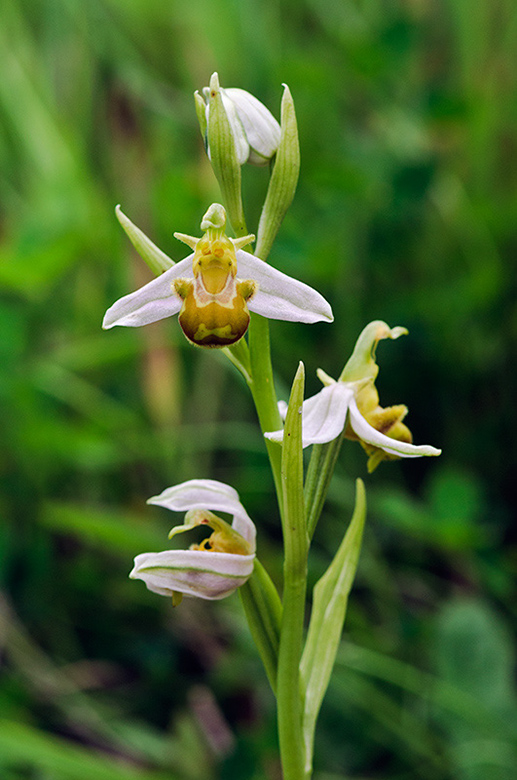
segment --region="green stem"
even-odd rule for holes
[[[261,429],[263,433],[277,430],[282,428],[282,421],[278,410],[277,399],[274,384],[270,350],[269,327],[269,321],[259,315],[253,314],[251,320],[249,331],[249,341],[251,380],[249,385],[257,412]],[[281,468],[281,448],[277,444],[265,439],[272,470],[280,511],[283,512],[282,499]]]
[[[304,780],[303,702],[300,673],[300,662],[302,651],[307,575],[307,561],[309,542],[306,530],[303,490],[303,465],[301,431],[301,407],[303,402],[304,380],[303,364],[300,365],[294,381],[286,420],[282,456],[281,471],[284,510],[282,521],[285,553],[283,607],[278,664],[277,693],[279,740],[284,780]]]
[[[312,539],[315,529],[323,508],[330,483],[341,447],[343,439],[342,434],[332,441],[324,444],[314,444],[313,446],[305,483],[305,498],[307,517],[307,528],[309,539]]]

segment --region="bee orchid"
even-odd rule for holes
[[[168,268],[160,276],[135,292],[125,296],[110,307],[104,317],[103,328],[108,329],[117,325],[134,327],[144,325],[179,313],[180,326],[189,341],[202,347],[224,347],[238,342],[247,331],[251,311],[271,319],[311,323],[322,321],[333,322],[331,307],[319,293],[307,285],[288,276],[243,249],[255,238],[251,235],[235,239],[225,235],[226,213],[221,204],[212,204],[200,224],[204,234],[200,239],[175,232],[176,237],[195,251],[176,265],[162,252],[117,208],[117,216],[127,234],[144,259],[151,260],[157,268]]]
[[[305,401],[302,408],[302,441],[304,447],[314,444],[331,442],[343,433],[345,437],[360,442],[368,455],[368,469],[371,473],[381,461],[406,457],[435,456],[442,454],[440,450],[428,445],[413,445],[411,432],[402,421],[408,412],[406,405],[397,405],[386,408],[379,406],[379,397],[374,383],[379,370],[375,360],[375,350],[379,341],[386,338],[395,339],[408,332],[404,327],[390,328],[384,321],[373,321],[364,329],[358,339],[353,353],[337,381],[320,369],[317,373],[324,386],[320,392]],[[271,441],[283,441],[283,430],[264,434]]]
[[[254,567],[256,530],[253,522],[240,502],[238,494],[232,487],[218,481],[201,479],[188,481],[167,489],[159,495],[149,499],[147,503],[158,505],[177,512],[186,511],[184,524],[174,527],[169,534],[169,538],[181,533],[190,531],[199,526],[212,528],[212,534],[199,543],[192,544],[188,550],[170,550],[154,553],[144,553],[136,556],[130,578],[143,580],[150,591],[172,598],[175,605],[179,603],[183,594],[209,600],[218,600],[230,595],[251,576]],[[213,512],[221,512],[232,515],[232,522],[228,523]]]

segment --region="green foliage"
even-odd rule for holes
[[[272,704],[237,598],[212,606],[185,601],[177,611],[127,578],[133,553],[166,548],[170,519],[144,499],[185,478],[213,477],[235,485],[259,530],[259,555],[280,582],[279,526],[264,442],[249,421],[252,408],[241,376],[221,357],[190,348],[174,321],[102,334],[99,327],[107,305],[150,278],[112,213],[116,203],[176,261],[185,255],[171,232],[196,233],[200,217],[219,192],[203,152],[192,96],[216,69],[224,85],[248,88],[279,116],[281,82],[288,83],[296,105],[302,162],[298,189],[269,261],[315,287],[332,302],[336,325],[271,324],[278,388],[287,388],[301,358],[306,366],[306,396],[320,389],[316,367],[338,375],[362,327],[373,318],[408,327],[411,336],[385,353],[379,385],[384,404],[408,401],[414,438],[444,448],[440,461],[382,464],[367,484],[370,524],[347,617],[347,635],[322,713],[315,758],[316,777],[454,780],[509,780],[514,772],[517,728],[510,638],[515,632],[515,534],[516,404],[516,79],[517,9],[505,0],[437,3],[317,0],[182,2],[131,0],[14,0],[3,4],[0,31],[0,398],[3,415],[0,437],[0,530],[1,630],[4,673],[0,682],[0,774],[8,780],[260,778],[276,776],[276,743]],[[353,508],[353,478],[366,475],[364,452],[351,444],[344,447],[314,539],[313,584],[327,567]],[[256,233],[268,172],[246,168],[242,177],[250,230]]]

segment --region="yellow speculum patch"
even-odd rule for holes
[[[177,279],[174,284],[174,290],[184,300],[179,316],[179,322],[187,339],[196,345],[208,347],[224,347],[237,342],[246,332],[250,320],[247,302],[256,290],[256,284],[252,281],[237,280],[237,263],[235,249],[231,241],[219,231],[209,231],[197,243],[193,260],[193,271],[194,279]]]

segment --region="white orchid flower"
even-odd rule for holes
[[[400,405],[384,408],[379,405],[379,397],[374,383],[379,370],[375,360],[375,352],[378,341],[387,338],[395,339],[408,332],[404,327],[390,328],[384,321],[373,321],[363,330],[357,341],[352,355],[337,381],[320,369],[316,372],[325,387],[318,393],[305,401],[302,408],[302,438],[303,446],[326,443],[335,439],[343,432],[347,438],[359,441],[369,456],[368,469],[371,473],[381,461],[405,457],[436,456],[441,454],[441,450],[428,445],[413,446],[411,432],[402,421],[408,411],[406,406]],[[269,440],[281,442],[283,438],[283,430],[264,434]],[[279,409],[285,417],[285,404]]]
[[[226,212],[220,204],[212,204],[200,224],[205,233],[200,239],[178,233],[173,234],[195,251],[176,265],[165,255],[117,208],[117,217],[137,250],[151,265],[169,268],[157,278],[135,292],[123,297],[110,307],[104,317],[103,328],[108,329],[114,326],[141,326],[179,313],[179,322],[188,340],[197,345],[208,347],[224,347],[237,342],[248,329],[250,311],[272,319],[310,323],[333,320],[331,307],[321,295],[309,286],[284,274],[241,248],[254,240],[253,235],[231,240],[225,234]]]
[[[210,97],[217,90],[221,95],[223,106],[229,122],[234,141],[237,160],[241,166],[246,162],[259,166],[266,165],[275,154],[280,143],[281,131],[280,125],[266,106],[250,93],[240,88],[223,88],[219,86],[218,74],[214,73],[211,78],[209,87],[203,88],[203,97],[197,92],[195,93],[196,103],[200,103],[200,107],[205,113],[203,124],[205,128],[205,134],[210,121]],[[208,155],[210,159],[210,147],[206,138]]]
[[[162,506],[176,512],[186,511],[184,524],[173,527],[168,538],[201,525],[209,526],[214,532],[199,544],[194,544],[187,550],[171,550],[154,553],[144,553],[136,556],[130,578],[143,580],[150,591],[173,598],[173,604],[179,603],[182,594],[212,600],[225,598],[246,582],[252,573],[254,564],[256,528],[240,502],[238,494],[233,488],[218,481],[201,479],[188,481],[167,489],[157,496],[150,498],[147,503]],[[233,515],[231,524],[216,515],[214,511]]]

